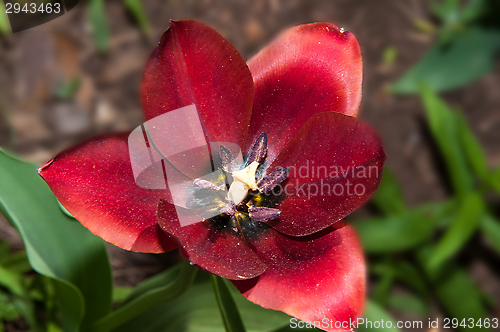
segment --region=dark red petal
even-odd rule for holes
[[[169,251],[176,248],[177,244],[159,228],[156,218],[156,211],[160,197],[167,197],[166,190],[150,190],[141,188],[136,185],[132,171],[127,141],[128,134],[118,134],[98,137],[89,140],[61,153],[39,170],[40,175],[42,176],[63,206],[67,208],[70,213],[94,234],[115,245],[124,249],[143,252],[159,253]]]
[[[353,34],[347,31],[343,32],[335,25],[324,23],[316,23],[293,27],[247,62],[255,83],[255,99],[247,147],[263,132],[267,133],[269,141],[269,149],[266,163],[270,164],[281,150],[309,118],[318,113],[330,111],[356,116],[361,98],[362,68],[362,61],[359,46]]]
[[[382,168],[385,157],[381,142],[375,131],[355,118],[332,112],[326,112],[318,115],[310,119],[284,149],[269,168],[268,173],[283,166],[289,167],[288,178],[272,191],[278,194],[281,190],[286,197],[276,207],[283,213],[276,219],[267,223],[284,234],[295,236],[309,235],[327,227],[346,216],[369,199],[378,187],[382,173]]]
[[[193,21],[171,21],[169,29],[164,33],[158,46],[153,52],[148,60],[142,81],[141,90],[142,103],[145,115],[148,120],[165,113],[189,105],[194,104],[197,108],[205,134],[208,142],[231,142],[243,147],[246,141],[253,100],[253,82],[248,68],[238,51],[226,40],[214,30],[200,23]]]
[[[327,331],[344,331],[349,330],[350,326],[343,329],[335,329],[335,321],[344,322],[355,321],[362,313],[365,296],[365,266],[361,247],[353,228],[339,221],[335,226],[336,230],[332,227],[310,236],[296,238],[286,236],[274,231],[272,235],[263,238],[253,244],[260,257],[264,260],[269,268],[260,276],[253,279],[233,282],[247,299],[266,308],[279,310],[305,321],[314,321],[333,320],[333,328],[326,328]]]
[[[158,207],[158,221],[163,230],[172,235],[177,239],[184,254],[189,261],[214,274],[230,279],[244,279],[256,277],[266,270],[266,266],[248,246],[245,241],[235,233],[229,230],[220,230],[210,225],[210,221],[199,222],[185,226],[181,226],[177,217],[176,209],[172,204],[162,200]]]

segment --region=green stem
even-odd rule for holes
[[[114,311],[108,315],[102,318],[94,324],[90,331],[95,332],[105,332],[120,326],[152,308],[177,297],[186,291],[192,283],[198,269],[196,267],[192,266],[186,261],[182,263],[181,269],[176,280],[162,287],[151,290],[145,293]]]
[[[219,308],[226,332],[246,332],[245,328],[236,304],[232,296],[226,280],[220,277],[211,274],[211,276],[214,292]]]

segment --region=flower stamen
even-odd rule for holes
[[[249,210],[249,215],[252,219],[260,222],[264,222],[272,220],[278,217],[281,213],[282,212],[278,209],[265,207],[250,207]]]
[[[265,157],[267,153],[267,137],[266,133],[261,133],[252,146],[249,151],[248,159],[247,161],[247,165],[248,165],[254,162],[261,163],[261,162]]]

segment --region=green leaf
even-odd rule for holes
[[[25,288],[23,284],[23,278],[21,274],[11,271],[1,266],[0,267],[0,285],[8,289],[12,293],[16,295],[21,297],[26,296]]]
[[[481,77],[492,70],[494,65],[495,54],[500,48],[500,32],[493,30],[487,30],[475,27],[461,32],[453,34],[450,41],[444,45],[438,42],[434,44],[424,57],[419,60],[408,72],[391,87],[391,92],[398,94],[414,94],[419,92],[418,84],[424,83],[431,89],[435,91],[445,91],[463,86]]]
[[[400,251],[409,249],[416,246],[429,238],[432,234],[436,224],[435,220],[419,213],[417,210],[400,215],[390,216],[383,218],[374,218],[357,221],[352,223],[358,232],[364,249],[367,253],[379,253]]]
[[[0,265],[12,271],[22,273],[26,273],[32,270],[31,265],[30,265],[25,251],[20,251],[15,253],[5,256],[0,259]]]
[[[10,250],[10,245],[7,241],[3,240],[0,240],[0,264],[1,264],[3,258],[8,257]]]
[[[113,293],[112,302],[115,303],[119,303],[124,302],[127,297],[129,297],[133,290],[134,289],[130,287],[116,286],[113,289]]]
[[[214,292],[224,325],[226,332],[245,332],[245,328],[242,321],[236,304],[232,296],[228,286],[225,280],[217,276],[213,275],[211,276]]]
[[[198,269],[194,267],[187,262],[183,262],[179,273],[174,281],[160,287],[151,289],[131,300],[126,302],[121,306],[110,314],[100,320],[93,325],[90,331],[95,332],[103,332],[121,326],[129,321],[154,307],[166,302],[177,297],[186,291],[191,284]]]
[[[398,51],[396,47],[392,46],[388,46],[390,47],[385,48],[382,55],[382,63],[386,65],[393,65],[396,60],[398,55]]]
[[[405,260],[389,260],[391,261],[377,262],[371,262],[369,265],[369,269],[370,275],[380,276],[382,279],[385,276],[390,275],[393,279],[406,285],[419,294],[420,297],[426,299],[429,297],[429,288],[424,275],[421,270],[414,265],[413,262]],[[378,299],[376,299],[378,303],[385,304],[385,301],[381,303]],[[373,295],[371,300],[374,300]],[[385,258],[391,258],[390,256]]]
[[[5,35],[11,32],[10,24],[9,21],[8,16],[6,13],[6,9],[3,0],[0,0],[0,33],[4,35]]]
[[[134,288],[130,295],[128,296],[122,304],[123,305],[141,296],[145,293],[164,286],[170,284],[176,280],[180,270],[182,264],[178,264],[148,279],[144,281]]]
[[[463,115],[459,112],[456,113],[458,127],[458,131],[461,144],[466,157],[471,167],[479,178],[487,183],[489,176],[489,172],[486,159],[485,153],[480,144],[468,125],[466,120]]]
[[[459,320],[472,318],[475,321],[488,317],[487,312],[483,304],[480,290],[474,284],[470,279],[467,273],[457,265],[448,262],[436,269],[429,269],[427,262],[432,251],[432,247],[423,247],[417,254],[420,262],[434,288],[440,302],[450,318],[456,318]],[[458,328],[463,331],[485,331],[476,327],[471,329],[460,327]]]
[[[7,320],[11,320],[16,319],[20,317],[20,315],[16,309],[16,308],[7,295],[3,293],[0,293],[0,320],[2,321]]]
[[[77,91],[80,85],[80,79],[77,77],[75,77],[66,84],[64,84],[58,87],[55,92],[55,96],[60,99],[63,100],[70,100],[74,95]]]
[[[105,11],[104,0],[90,0],[88,8],[90,21],[95,42],[98,50],[102,53],[106,53],[109,48],[109,39],[108,24],[106,18]]]
[[[366,304],[363,321],[363,323],[359,324],[357,330],[359,332],[375,331],[394,332],[398,332],[400,331],[396,326],[396,322],[383,308],[376,304],[372,301],[368,300]],[[383,327],[379,325],[378,327],[373,323],[377,322],[380,324],[384,320]]]
[[[457,119],[456,115],[436,94],[429,86],[422,85],[420,89],[421,93],[421,97],[424,105],[430,130],[437,144],[446,164],[452,185],[458,195],[463,196],[471,190],[473,185],[473,179],[464,155],[460,141]]]
[[[419,294],[423,298],[429,298],[429,288],[427,283],[425,277],[420,269],[415,266],[412,262],[400,260],[393,264],[394,272],[396,279],[407,285]]]
[[[431,2],[431,8],[434,14],[439,17],[442,21],[447,22],[452,22],[458,20],[459,6],[459,0],[445,0],[437,2],[435,1]]]
[[[499,167],[491,174],[489,182],[490,184],[497,193],[500,193],[500,167]]]
[[[428,316],[429,309],[425,302],[419,297],[412,294],[401,294],[399,295],[391,295],[388,299],[388,306],[392,309],[399,312],[403,312],[411,314],[415,314],[421,316]]]
[[[469,0],[465,7],[463,9],[460,14],[460,20],[466,23],[476,20],[488,11],[488,0]]]
[[[143,33],[149,33],[151,29],[151,25],[142,5],[141,0],[124,0],[124,3],[127,8],[131,14],[132,14],[139,25]]]
[[[60,209],[54,196],[43,180],[38,176],[35,166],[19,161],[0,150],[0,210],[17,229],[22,237],[30,264],[38,273],[53,279],[66,331],[77,331],[81,322],[85,326],[108,313],[111,305],[112,278],[107,253],[103,241],[93,235],[79,223],[65,215]]]
[[[484,203],[482,198],[479,194],[474,192],[467,195],[464,199],[457,212],[453,222],[440,241],[437,245],[428,262],[430,268],[434,269],[460,250],[463,245],[467,242],[474,233],[479,225],[485,209]]]
[[[194,284],[184,293],[175,299],[152,308],[117,329],[116,332],[218,332],[224,331],[224,325],[221,319],[217,303],[208,274],[200,271]],[[233,286],[229,284],[229,288],[240,313],[243,321],[248,332],[266,332],[275,330],[289,324],[291,317],[281,312],[262,308],[246,300]]]
[[[381,277],[376,284],[372,292],[372,297],[371,295],[372,300],[380,305],[385,305],[389,297],[390,292],[393,284],[394,278],[394,269],[388,267],[382,271]]]
[[[492,216],[486,213],[481,220],[481,230],[483,234],[497,252],[500,255],[500,221],[496,219]]]
[[[385,165],[383,172],[381,182],[376,192],[373,196],[371,200],[377,207],[381,211],[388,215],[395,214],[401,214],[405,212],[407,208],[404,200],[404,196],[400,186],[396,178],[391,170]]]
[[[439,228],[446,228],[452,223],[452,219],[453,214],[456,210],[459,205],[459,201],[458,198],[452,197],[446,201],[437,203],[435,202],[431,203],[427,203],[419,205],[415,210],[422,214],[424,216],[435,219],[437,224],[436,227]]]
[[[12,299],[12,303],[16,310],[26,321],[32,330],[37,331],[42,331],[37,320],[37,317],[35,309],[34,302],[26,298],[17,296]]]

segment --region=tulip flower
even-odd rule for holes
[[[361,97],[362,63],[359,47],[354,35],[332,24],[318,23],[297,26],[286,31],[246,63],[236,49],[213,29],[193,21],[173,21],[147,62],[141,85],[142,107],[147,122],[189,105],[194,105],[200,126],[196,126],[188,120],[174,125],[172,130],[185,131],[188,138],[199,133],[208,143],[218,142],[208,158],[192,154],[182,160],[183,166],[163,153],[175,143],[157,138],[147,146],[155,145],[156,153],[163,156],[162,165],[178,173],[191,188],[183,192],[185,206],[177,207],[174,190],[145,188],[137,184],[128,144],[129,133],[106,135],[90,139],[61,153],[40,168],[39,172],[64,207],[92,233],[123,249],[140,252],[161,253],[178,248],[185,258],[202,269],[231,280],[247,299],[266,308],[279,310],[305,321],[327,321],[326,331],[350,330],[346,322],[356,320],[362,313],[365,296],[365,265],[361,246],[353,229],[342,220],[371,197],[379,183],[385,156],[378,134],[356,118]],[[188,211],[210,211],[212,216],[187,225],[178,222],[181,209]],[[239,160],[229,145],[238,147],[243,154]],[[206,178],[207,170],[218,173],[218,177]],[[167,188],[173,178],[167,175]]]

